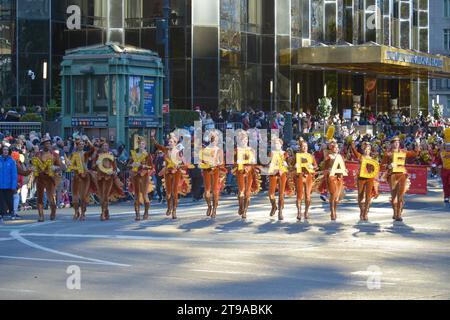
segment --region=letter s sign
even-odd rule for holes
[[[67,9],[66,13],[70,15],[67,19],[67,23],[66,24],[68,29],[71,30],[80,30],[81,28],[81,10],[79,6],[77,5],[70,5]]]

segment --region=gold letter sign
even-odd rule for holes
[[[297,173],[302,173],[302,169],[304,168],[310,173],[314,173],[314,168],[312,167],[313,163],[313,158],[311,154],[307,153],[297,153],[296,156],[296,163]]]
[[[393,173],[406,173],[405,165],[406,159],[406,153],[402,152],[394,152],[393,155],[393,161],[392,165],[393,169]]]
[[[341,155],[337,154],[335,159],[330,173],[330,176],[334,176],[337,174],[341,174],[344,176],[348,176],[345,163]]]
[[[378,162],[377,161],[373,159],[369,159],[365,157],[363,157],[363,159],[361,163],[360,177],[363,178],[371,179],[376,177],[378,174],[380,170],[380,166]],[[374,168],[373,172],[369,173],[368,168],[369,165],[374,167],[372,168]]]

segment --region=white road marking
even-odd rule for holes
[[[85,260],[98,263],[101,264],[113,266],[128,267],[130,267],[130,265],[116,263],[98,259],[88,258],[68,253],[52,249],[45,247],[42,246],[32,242],[22,237],[19,230],[15,230],[10,233],[10,234],[14,239],[30,247],[40,250],[52,253],[77,259]]]
[[[77,260],[66,260],[54,259],[36,258],[26,257],[10,256],[6,256],[0,255],[0,259],[24,260],[36,261],[47,262],[55,262],[66,263],[81,264],[100,265],[105,265],[105,263],[85,261]]]
[[[292,246],[297,249],[306,250],[323,246],[321,243],[287,240],[281,240],[275,239],[271,240],[267,239],[227,239],[207,238],[202,236],[197,238],[191,237],[163,236],[144,236],[122,235],[105,234],[101,235],[97,234],[62,234],[40,233],[21,233],[20,235],[24,237],[62,238],[89,239],[121,240],[140,241],[169,242],[187,242],[213,244],[238,244],[261,245],[267,245]],[[402,246],[398,244],[392,247],[388,245],[389,241],[384,244],[384,248],[388,247],[392,250],[397,250],[401,251],[406,248],[410,248],[411,244],[407,243]],[[440,246],[428,246],[427,249],[447,252],[447,248]],[[364,243],[371,244],[372,240],[357,239],[360,244]],[[352,249],[347,247],[343,248],[335,246],[334,250],[342,250],[347,251]],[[360,246],[354,249],[356,250],[360,250]]]
[[[0,291],[14,292],[25,293],[36,293],[36,291],[35,290],[19,289],[0,288]]]
[[[375,275],[380,275],[380,276],[384,274],[381,272],[362,271],[355,271],[357,272],[353,272],[350,274],[362,276],[368,276],[366,277],[370,276]]]
[[[195,269],[189,270],[193,272],[210,273],[231,274],[239,275],[240,274],[244,275],[261,276],[269,276],[271,275],[258,273],[252,272],[232,271],[228,271],[212,270],[207,270]]]
[[[33,237],[44,237],[67,238],[82,238],[99,239],[122,240],[138,240],[161,241],[191,242],[215,243],[219,243],[223,244],[229,243],[233,244],[236,243],[243,244],[241,243],[252,244],[286,244],[299,246],[302,245],[308,247],[315,245],[316,244],[296,241],[290,241],[282,240],[278,241],[274,240],[266,240],[238,239],[234,240],[230,239],[218,240],[220,239],[202,238],[170,237],[140,236],[118,235],[100,235],[78,234],[59,234],[37,233],[23,233],[22,236]]]
[[[21,224],[6,224],[0,225],[0,231],[5,231],[18,230],[36,227],[37,226],[43,226],[56,223],[56,221],[50,221],[39,223],[35,220],[30,221],[29,223]]]

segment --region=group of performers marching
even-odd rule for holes
[[[322,194],[328,193],[331,220],[337,220],[337,207],[343,198],[345,186],[344,177],[348,175],[344,159],[335,140],[330,139],[325,150],[323,163],[319,166],[313,155],[309,153],[307,142],[300,138],[298,142],[298,153],[289,153],[283,150],[283,141],[278,138],[273,140],[270,162],[265,168],[257,164],[257,156],[249,144],[248,132],[240,131],[236,138],[237,146],[234,151],[235,164],[231,172],[236,178],[238,193],[239,214],[242,219],[246,219],[252,196],[260,192],[262,170],[266,169],[269,183],[268,194],[271,207],[270,216],[278,215],[279,221],[284,219],[283,213],[285,196],[296,196],[297,220],[308,220],[312,193],[316,191]],[[76,140],[76,149],[64,164],[59,154],[51,150],[51,141],[45,138],[41,143],[41,150],[33,157],[31,169],[22,174],[33,173],[36,178],[37,202],[39,222],[44,222],[44,191],[50,204],[50,220],[56,219],[56,190],[62,171],[73,172],[72,189],[74,220],[85,220],[87,207],[92,193],[96,194],[100,200],[102,222],[109,219],[109,202],[124,196],[123,185],[118,176],[115,158],[109,149],[109,145],[103,140],[100,147],[95,147],[86,137]],[[410,182],[405,166],[406,159],[419,156],[421,148],[417,142],[415,151],[406,151],[400,148],[400,138],[394,137],[390,142],[390,147],[385,152],[381,164],[371,157],[371,143],[362,142],[359,151],[353,142],[347,142],[352,154],[360,163],[357,177],[358,201],[361,221],[367,221],[372,200],[378,196],[378,177],[381,169],[385,169],[384,178],[390,186],[394,221],[402,221],[405,194],[409,187]],[[164,155],[165,168],[158,173],[163,179],[167,203],[167,215],[177,220],[177,209],[180,195],[187,195],[191,190],[188,169],[192,168],[184,158],[183,148],[175,135],[171,135],[166,146],[159,145],[152,134],[151,141]],[[216,218],[221,192],[224,188],[227,172],[223,151],[220,146],[219,135],[212,131],[209,135],[209,145],[201,149],[199,167],[202,171],[204,182],[204,196],[207,206],[206,216]],[[136,150],[132,150],[128,165],[130,176],[128,189],[134,196],[135,221],[141,220],[140,208],[144,204],[144,220],[149,220],[150,200],[148,196],[153,190],[152,176],[155,172],[152,155],[148,152],[145,140],[140,139]],[[450,128],[445,133],[445,144],[440,156],[442,168],[442,176],[446,203],[450,195]]]

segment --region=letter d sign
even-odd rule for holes
[[[70,275],[67,279],[66,282],[66,286],[68,290],[81,290],[81,270],[79,266],[74,265],[67,267],[66,273]]]
[[[66,24],[68,29],[71,30],[80,30],[81,28],[81,10],[79,6],[75,5],[70,5],[67,9],[66,13],[70,15],[67,20]]]

